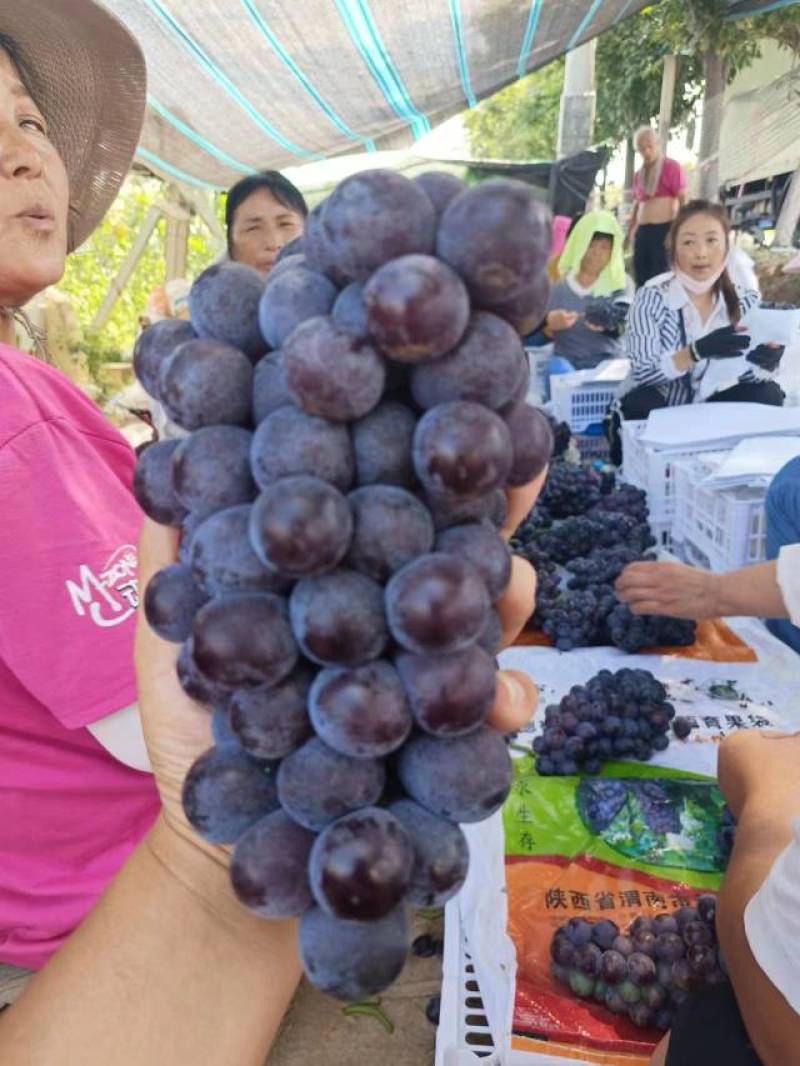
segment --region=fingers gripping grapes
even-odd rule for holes
[[[210,268],[192,289],[190,330],[164,331],[140,347],[141,379],[189,436],[144,451],[135,490],[148,517],[141,540],[141,574],[146,606],[137,637],[136,657],[147,742],[170,824],[224,858],[232,845],[231,886],[241,903],[267,919],[300,918],[299,944],[305,973],[318,988],[345,1000],[375,994],[396,978],[408,951],[406,906],[441,905],[463,885],[469,855],[458,823],[482,820],[501,807],[510,787],[511,765],[503,734],[521,729],[537,704],[535,685],[522,673],[498,671],[494,655],[514,640],[534,611],[536,579],[529,562],[509,554],[507,536],[530,510],[542,486],[554,444],[549,421],[524,403],[530,372],[517,330],[541,313],[550,219],[528,188],[515,182],[488,182],[471,191],[446,181],[411,182],[389,171],[368,171],[345,180],[311,217],[301,246],[287,254],[262,288],[247,271]]]

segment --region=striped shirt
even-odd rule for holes
[[[704,323],[685,290],[671,271],[652,279],[637,291],[628,317],[624,342],[625,354],[631,361],[632,375],[621,389],[621,395],[639,386],[656,386],[670,406],[691,403],[695,400],[696,384],[708,369],[709,360],[701,360],[690,373],[679,372],[674,365],[674,355],[688,344],[731,323],[724,300],[720,293],[709,318]],[[758,292],[736,286],[742,315],[760,302]],[[754,366],[739,377],[739,382],[749,382],[773,378]]]

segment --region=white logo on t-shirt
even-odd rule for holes
[[[135,546],[128,544],[117,549],[97,574],[86,564],[80,565],[78,581],[67,580],[65,584],[73,608],[80,618],[88,615],[95,624],[101,627],[115,626],[123,622],[135,612],[139,604],[137,577],[137,555]]]

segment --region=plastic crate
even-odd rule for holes
[[[573,435],[582,461],[586,462],[597,461],[608,461],[610,456],[610,444],[602,429],[602,425],[595,428],[590,426],[588,432]]]
[[[553,414],[558,420],[568,423],[573,434],[582,434],[591,426],[601,426],[611,403],[615,397],[619,387],[620,381],[602,381],[592,380],[593,371],[590,370],[550,377]]]
[[[435,1066],[465,1066],[469,1063],[484,1066],[498,1066],[500,1060],[496,1050],[484,1008],[478,983],[460,916],[458,901],[454,899],[447,904],[445,912],[445,938],[443,964],[443,978],[439,1025],[437,1031]]]
[[[696,454],[703,449],[695,445],[685,451],[675,450],[664,451],[638,441],[647,426],[647,421],[622,421],[622,448],[623,454],[622,479],[646,492],[651,524],[655,526],[665,525],[671,528],[675,512],[675,464],[681,460]]]
[[[765,486],[725,488],[703,484],[704,479],[714,470],[726,453],[707,453],[701,457],[679,460],[674,465],[676,512],[674,523],[674,539],[681,544],[681,553],[688,562],[719,572],[731,570],[764,560],[766,543]]]

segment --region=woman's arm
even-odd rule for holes
[[[655,614],[694,620],[709,618],[744,616],[749,617],[788,618],[789,614],[777,578],[777,563],[771,561],[720,574],[679,563],[659,562],[642,562],[630,564],[617,579],[615,588],[621,600],[629,605],[634,614],[644,615]]]
[[[736,842],[719,897],[717,911],[717,931],[736,996],[749,1036],[764,1066],[784,1066],[796,1060],[800,1039],[800,1017],[757,963],[745,931],[745,910],[768,876],[776,860],[787,846],[800,847],[793,839],[792,823],[800,811],[800,778],[796,772],[800,757],[800,736],[775,736],[752,731],[729,736],[720,747],[719,772],[720,786],[737,821]],[[790,956],[797,951],[797,944],[790,941],[785,945]],[[791,937],[792,925],[788,924],[784,933]]]
[[[639,385],[663,385],[684,375],[694,365],[688,346],[677,350],[672,349],[665,337],[669,313],[657,288],[646,286],[638,289],[629,314],[625,336],[625,353],[631,361],[633,375]]]

